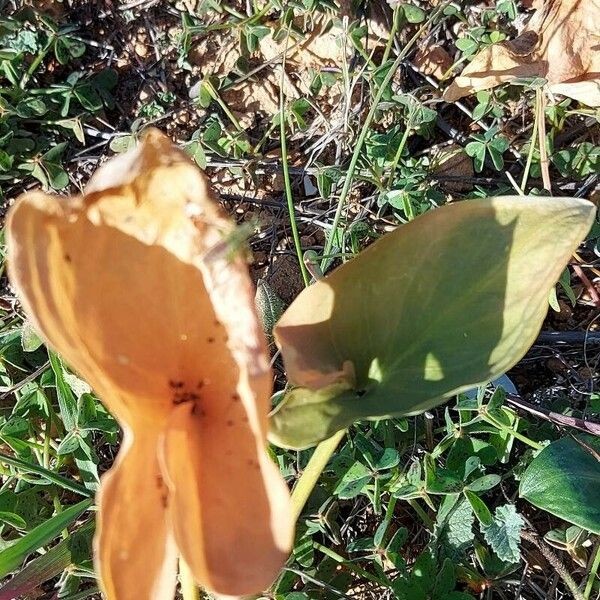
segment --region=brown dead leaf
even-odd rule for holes
[[[257,52],[260,56],[259,65],[269,61],[272,65],[258,74],[255,78],[243,82],[223,92],[223,98],[230,108],[246,117],[240,117],[240,122],[244,128],[251,126],[257,114],[270,118],[279,111],[279,90],[283,79],[283,95],[289,99],[296,99],[311,94],[310,89],[315,73],[327,67],[333,67],[339,69],[342,64],[350,59],[354,50],[341,25],[322,19],[316,19],[305,37],[296,39],[291,35],[287,43],[287,52],[285,38],[275,40],[272,35],[267,35],[259,41]],[[334,109],[338,107],[342,90],[337,84],[322,91],[322,106],[327,104]],[[384,43],[378,36],[372,35],[369,39],[368,53],[375,47]],[[282,80],[281,69],[284,52],[286,69]],[[298,20],[297,25],[298,30],[306,30],[306,24]]]
[[[434,157],[433,171],[435,175],[442,175],[452,177],[442,181],[442,186],[449,191],[462,192],[471,190],[474,186],[470,180],[474,174],[473,162],[462,147],[455,144],[446,147]]]
[[[512,41],[495,44],[481,51],[444,92],[444,100],[453,101],[477,91],[494,87],[517,78],[542,77],[548,80],[549,91],[570,97],[592,107],[600,106],[600,0],[545,0],[533,16],[522,33]]]
[[[210,35],[203,36],[200,40],[191,50],[189,54],[189,59],[190,63],[199,66],[204,77],[213,75],[222,76],[227,76],[234,67],[241,55],[239,45],[239,41],[231,29],[220,30],[212,31]]]
[[[345,49],[343,42],[343,30],[337,25],[330,27],[323,22],[318,22],[307,36],[296,43],[292,37],[287,43],[286,64],[286,72],[284,78],[284,92],[287,98],[296,98],[309,93],[312,80],[313,71],[318,71],[325,67],[339,67],[343,61],[350,58],[350,49]],[[281,58],[286,48],[286,40],[276,40],[271,36],[266,36],[259,42],[259,49],[265,61],[273,61],[275,66],[271,80],[278,88],[281,78]],[[294,78],[290,78],[290,73],[294,73]]]
[[[33,6],[36,10],[55,19],[63,19],[67,10],[64,2],[56,0],[26,0],[25,5]]]
[[[441,45],[437,45],[427,46],[419,50],[416,55],[414,61],[415,66],[421,70],[425,74],[434,76],[440,81],[453,64],[453,60],[445,49]]]
[[[167,600],[174,596],[176,555],[181,554],[199,584],[218,593],[233,596],[258,593],[272,582],[287,557],[292,540],[288,490],[279,472],[264,450],[272,379],[265,339],[254,306],[254,294],[245,262],[228,241],[235,225],[222,214],[201,171],[161,133],[151,129],[139,147],[106,163],[93,177],[82,196],[64,198],[36,192],[22,196],[10,210],[7,227],[10,278],[28,315],[41,335],[95,390],[123,427],[124,440],[114,467],[102,478],[94,559],[106,600]]]
[[[228,106],[234,113],[242,128],[247,129],[253,125],[257,116],[263,116],[270,117],[279,111],[278,88],[269,78],[265,78],[260,81],[245,81],[229,89],[222,94],[223,99]]]

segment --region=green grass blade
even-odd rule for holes
[[[67,383],[64,377],[63,365],[58,355],[50,351],[49,354],[50,364],[55,376],[57,395],[61,417],[67,432],[71,431],[77,425],[77,401],[71,389]]]
[[[61,531],[73,522],[86,510],[92,505],[92,499],[86,499],[73,506],[66,509],[35,528],[6,549],[0,552],[0,578],[3,578],[20,566],[28,555],[49,542],[59,535]]]
[[[62,488],[73,492],[88,498],[93,497],[93,491],[86,488],[73,481],[55,473],[41,466],[28,463],[19,459],[0,453],[0,463],[4,463],[17,468],[24,472],[37,474]]]
[[[91,536],[94,529],[94,521],[91,520],[78,529],[74,535],[52,547],[48,552],[30,562],[19,572],[0,588],[0,600],[11,600],[18,597],[29,597],[42,583],[57,576],[70,566],[74,562],[73,551],[73,536]]]

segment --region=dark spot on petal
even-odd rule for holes
[[[235,402],[236,402],[240,400],[240,397],[238,393],[233,393],[231,397],[231,399]]]
[[[189,402],[194,403],[202,399],[199,393],[195,391],[190,391],[184,387],[184,381],[176,381],[170,380],[169,384],[173,391],[172,402],[175,406],[176,405]]]
[[[168,506],[168,496],[167,494],[163,494],[162,496],[161,494],[161,503],[164,509],[166,509]]]
[[[208,343],[213,343],[215,342],[215,338],[213,337],[208,337],[207,339]]]
[[[227,420],[226,424],[228,425],[226,426],[232,426],[234,425],[234,421],[232,419],[228,419],[230,420]]]
[[[72,260],[70,255],[69,254],[65,254],[64,256],[64,260],[69,263],[72,261],[70,260]]]

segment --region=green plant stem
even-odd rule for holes
[[[314,541],[313,543],[313,547],[334,560],[338,563],[346,566],[351,571],[357,575],[367,580],[380,585],[387,585],[386,583],[359,566],[327,547]]]
[[[352,185],[353,178],[361,152],[367,137],[369,129],[377,111],[382,98],[395,73],[410,50],[430,24],[445,7],[449,2],[445,2],[438,7],[423,24],[411,39],[406,44],[393,63],[379,87],[361,130],[352,155],[338,202],[330,234],[327,239],[323,254],[328,256],[331,252],[343,210]],[[322,259],[321,268],[325,272],[330,263],[329,259]]]
[[[546,104],[545,97],[543,90],[539,86],[536,90],[536,119],[538,122],[538,141],[540,157],[540,165],[544,187],[547,191],[551,192],[551,183],[549,169],[549,164],[546,143],[545,108]]]
[[[214,31],[220,31],[237,28],[240,28],[246,25],[252,25],[258,21],[271,10],[273,1],[269,0],[262,9],[254,14],[247,17],[230,8],[225,6],[225,10],[235,17],[242,20],[236,22],[228,21],[224,23],[218,23],[198,28],[187,28],[195,30],[191,35],[197,35],[196,31],[201,34]]]
[[[344,429],[336,433],[331,437],[319,443],[294,488],[291,495],[292,507],[292,517],[294,521],[298,520],[318,480],[332,455],[343,438],[346,432]]]
[[[273,132],[277,127],[277,123],[272,123],[267,130],[261,139],[254,147],[252,150],[252,154],[259,154],[263,145],[264,145],[268,138]]]
[[[42,465],[44,469],[50,471],[50,444],[51,438],[50,431],[51,429],[53,412],[51,406],[49,406],[49,413],[50,417],[47,423],[44,433],[43,460]],[[52,488],[51,493],[52,499],[56,514],[62,512],[63,508],[57,493],[56,489]],[[69,532],[66,527],[61,533],[62,538],[66,540],[69,536]]]
[[[381,64],[385,64],[388,60],[399,25],[400,10],[398,5],[394,10],[392,18],[392,26],[382,59],[381,60]]]
[[[593,587],[594,582],[597,576],[598,569],[600,566],[600,543],[596,545],[595,553],[590,571],[583,594],[584,600],[589,600]]]
[[[181,595],[184,600],[200,600],[200,596],[199,589],[192,575],[190,568],[185,562],[181,556],[179,559],[179,569],[180,575]]]
[[[494,426],[503,432],[513,436],[532,448],[538,451],[543,449],[543,445],[536,442],[512,428],[498,421],[489,415],[482,413],[481,415],[483,420]]]
[[[390,188],[393,182],[394,176],[399,162],[403,152],[409,136],[412,130],[412,128],[407,122],[407,126],[400,141],[398,148],[394,157],[392,165],[390,171],[387,183],[387,187]]]
[[[521,537],[534,545],[543,555],[550,564],[556,571],[563,581],[575,600],[585,600],[575,581],[562,562],[548,545],[539,539],[537,533],[534,534],[529,531],[523,530],[521,533]]]
[[[310,276],[303,259],[303,254],[295,214],[295,210],[291,186],[287,153],[287,144],[285,127],[284,84],[287,47],[289,36],[289,27],[286,38],[286,44],[282,60],[279,101],[280,138],[281,146],[282,166],[285,192],[287,203],[290,225],[296,253],[304,284],[307,288],[310,284]]]
[[[408,504],[413,508],[425,526],[429,531],[433,531],[435,526],[434,522],[432,520],[422,507],[419,504],[417,500],[413,498],[407,500]]]
[[[239,133],[243,132],[241,125],[237,119],[229,109],[227,105],[223,101],[217,91],[212,84],[209,79],[205,79],[203,82],[211,96],[219,105],[230,121],[238,132]]]
[[[52,37],[48,42],[46,46],[39,52],[27,71],[23,76],[19,84],[19,87],[24,90],[27,84],[46,56],[53,44],[54,38]]]
[[[525,191],[532,162],[533,158],[533,155],[537,141],[539,121],[539,112],[536,110],[534,110],[534,119],[533,130],[530,143],[530,146],[524,171],[520,186],[521,190]]]

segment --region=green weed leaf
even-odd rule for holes
[[[495,511],[493,522],[486,526],[481,526],[482,532],[487,542],[498,557],[502,560],[508,562],[518,562],[520,558],[519,542],[520,538],[520,533],[524,523],[522,518],[517,512],[513,504],[508,504],[503,506],[499,506]]]
[[[68,508],[54,516],[38,526],[4,550],[0,551],[0,578],[6,577],[10,573],[19,567],[28,555],[57,537],[62,530],[73,522],[86,510],[91,506],[92,500],[88,499]]]
[[[449,515],[443,531],[443,538],[447,545],[456,552],[460,553],[470,546],[474,539],[473,525],[475,520],[474,513],[470,503],[463,497],[457,503],[455,508]]]

